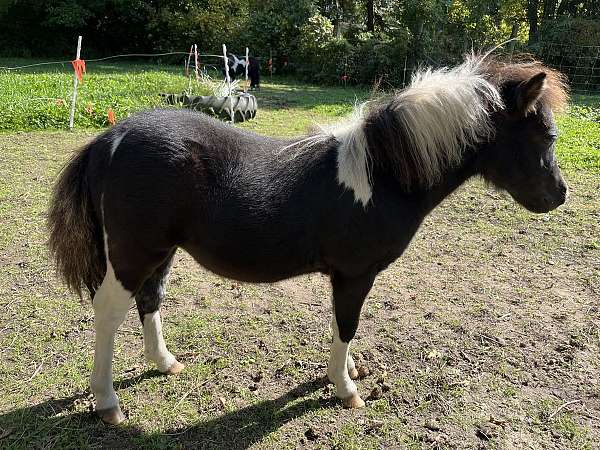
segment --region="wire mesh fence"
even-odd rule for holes
[[[435,60],[424,54],[417,57],[408,57],[398,58],[391,63],[386,64],[364,55],[355,53],[335,55],[322,67],[326,69],[314,76],[301,62],[292,57],[289,61],[292,68],[302,76],[306,72],[306,78],[313,78],[328,84],[337,80],[338,84],[345,86],[355,84],[371,85],[374,83],[384,89],[394,89],[403,88],[410,84],[413,74],[418,70],[429,67],[437,68],[445,66],[453,66],[461,60]],[[600,45],[594,46],[586,46],[563,43],[541,42],[532,48],[523,47],[520,51],[514,51],[508,46],[497,48],[492,52],[502,60],[520,59],[521,56],[533,56],[548,66],[558,70],[566,76],[573,93],[600,95]]]
[[[573,92],[585,94],[600,94],[600,46],[586,46],[563,43],[545,42],[539,43],[539,50],[536,52],[538,57],[547,64],[557,69],[568,77],[569,83]]]

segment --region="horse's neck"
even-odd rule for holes
[[[423,193],[424,206],[426,215],[432,210],[466,181],[477,173],[477,153],[473,152],[465,155],[460,165],[447,171],[443,176],[442,181]]]

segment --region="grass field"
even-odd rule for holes
[[[133,310],[119,332],[115,354],[115,386],[128,420],[120,427],[106,427],[92,414],[93,403],[87,387],[93,352],[92,310],[88,301],[80,303],[57,279],[48,260],[44,223],[50,189],[57,173],[71,151],[96,134],[98,130],[60,131],[66,122],[39,122],[53,131],[16,131],[0,134],[0,448],[216,448],[225,449],[340,448],[515,448],[594,449],[600,441],[600,158],[600,99],[576,97],[571,112],[558,118],[561,133],[557,154],[571,188],[570,202],[550,214],[534,215],[517,206],[507,195],[489,190],[479,181],[470,182],[430,216],[404,256],[380,276],[368,298],[352,351],[360,366],[368,367],[371,373],[357,384],[368,406],[361,410],[344,410],[333,396],[332,386],[323,382],[329,346],[329,286],[323,275],[311,275],[271,285],[250,285],[224,280],[199,268],[183,253],[177,255],[164,308],[164,331],[168,346],[188,367],[177,377],[163,377],[144,362],[138,315]],[[268,82],[258,96],[260,108],[257,118],[240,126],[273,135],[297,135],[314,121],[329,122],[346,114],[365,91]],[[135,87],[145,79],[154,87],[159,75],[126,69],[112,87],[108,97],[130,92],[135,101]],[[25,92],[30,81],[14,75],[0,75],[0,94]],[[13,124],[2,129],[26,129],[28,121],[13,111]],[[165,72],[165,81],[177,90],[180,76]]]
[[[180,66],[157,65],[115,64],[109,62],[89,62],[87,66],[87,72],[79,86],[75,122],[77,128],[97,128],[109,125],[107,112],[110,107],[119,119],[141,109],[159,106],[162,102],[160,93],[180,93],[191,87]],[[4,106],[0,113],[0,131],[52,129],[68,129],[70,107],[73,89],[73,71],[70,64],[39,66],[16,71],[0,71],[0,84],[4,88],[0,93],[0,100]],[[13,67],[35,62],[19,59],[0,59],[0,66]],[[208,94],[207,89],[191,82],[192,94]]]

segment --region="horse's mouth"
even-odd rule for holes
[[[564,196],[556,199],[544,198],[541,201],[533,203],[534,202],[523,202],[519,201],[519,203],[529,211],[538,214],[547,213],[555,209],[564,204],[566,200],[566,196]]]

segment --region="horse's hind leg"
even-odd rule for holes
[[[162,326],[160,314],[160,305],[164,299],[166,294],[166,285],[173,258],[174,251],[162,265],[158,267],[154,273],[144,283],[136,295],[135,298],[138,310],[143,327],[144,341],[144,352],[146,359],[155,364],[160,371],[167,374],[176,374],[182,371],[185,366],[176,360],[175,356],[167,349],[162,332]]]
[[[110,424],[117,424],[125,419],[119,405],[119,401],[113,387],[113,380],[112,363],[116,331],[124,320],[129,309],[134,293],[138,291],[144,280],[152,273],[153,267],[162,264],[169,255],[145,250],[140,245],[127,245],[127,240],[116,240],[112,241],[106,236],[107,260],[107,270],[103,281],[96,293],[93,300],[96,336],[94,359],[94,366],[90,382],[90,386],[96,400],[96,411],[103,421]]]
[[[95,341],[94,366],[90,382],[90,386],[96,400],[96,411],[103,421],[110,424],[118,424],[125,418],[120,408],[118,398],[113,387],[113,381],[112,364],[115,334],[118,328],[125,318],[131,303],[132,293],[126,290],[116,277],[112,266],[108,261],[106,275],[93,300],[96,336]]]

